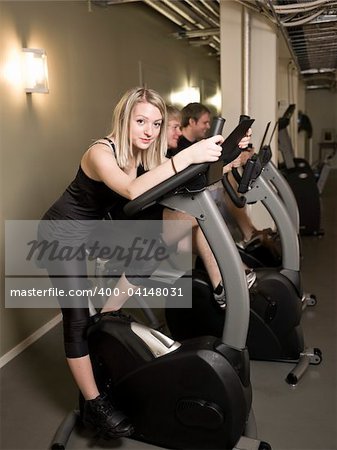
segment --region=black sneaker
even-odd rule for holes
[[[102,318],[107,317],[118,318],[124,320],[128,322],[132,322],[133,320],[132,316],[128,314],[125,313],[120,309],[121,310],[103,312],[99,312],[96,314],[90,317],[90,322],[93,324],[98,323]]]
[[[222,310],[226,309],[226,293],[224,287],[220,282],[219,285],[214,289],[213,294],[214,298],[218,305]]]
[[[256,274],[253,269],[246,269],[245,272],[247,283],[248,289],[250,289],[254,284],[256,280]]]
[[[85,426],[93,427],[96,431],[97,435],[105,439],[111,439],[130,436],[135,431],[125,414],[113,407],[107,397],[101,395],[92,400],[88,400],[84,402],[82,421]]]

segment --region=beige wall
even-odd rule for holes
[[[252,36],[251,41],[252,54],[251,73],[251,104],[252,116],[256,118],[256,125],[254,122],[254,143],[258,149],[268,121],[272,122],[268,135],[268,139],[272,128],[277,120],[277,111],[275,106],[277,103],[277,63],[278,59],[277,38],[276,29],[273,25],[258,14],[253,14],[251,21],[251,32]],[[269,227],[274,227],[274,223],[267,211],[261,202],[251,206],[251,214],[253,222],[258,229]],[[273,155],[273,160],[277,162],[277,150],[275,134],[271,144]]]
[[[278,95],[277,93],[279,106],[278,111],[278,116],[281,116],[289,105],[293,103],[296,104],[296,108],[291,120],[288,130],[291,137],[294,150],[296,156],[303,157],[305,156],[305,139],[304,135],[298,133],[298,122],[297,124],[298,111],[306,111],[306,95],[305,84],[303,79],[299,73],[297,67],[293,61],[291,55],[283,37],[282,37],[281,33],[278,40],[278,49],[279,53],[278,66]]]
[[[278,109],[278,117],[282,116],[282,115],[290,104],[295,104],[296,108],[293,115],[288,128],[288,132],[291,138],[295,153],[297,156],[297,142],[298,138],[297,127],[297,118],[299,105],[298,102],[298,84],[299,80],[297,68],[292,59],[289,50],[286,45],[283,37],[280,33],[278,41],[278,49],[279,53],[278,64],[278,80],[277,87]]]
[[[275,122],[277,118],[277,112],[275,106],[277,99],[277,42],[276,29],[265,19],[256,13],[250,13],[249,66],[248,80],[244,80],[243,53],[243,6],[235,1],[223,1],[221,5],[221,80],[223,104],[222,113],[227,120],[226,128],[231,129],[236,125],[240,114],[244,112],[244,103],[249,105],[247,113],[256,119],[254,126],[254,142],[257,146],[261,140],[267,121]],[[248,83],[248,102],[243,100],[243,83]]]
[[[2,219],[38,219],[46,209],[59,195],[75,174],[81,154],[92,140],[105,134],[109,127],[112,109],[116,101],[125,90],[143,82],[167,95],[173,90],[190,85],[219,86],[219,65],[217,59],[208,56],[206,49],[191,48],[186,41],[177,41],[171,35],[177,28],[142,3],[116,5],[109,8],[92,7],[92,12],[88,12],[88,1],[8,2],[1,1],[0,6],[1,21],[0,40],[1,106],[0,110],[3,208]],[[19,57],[21,47],[45,48],[48,58],[50,93],[26,95],[19,84],[12,78],[10,82],[4,78],[4,70]],[[4,308],[4,268],[3,259],[4,247],[2,238],[1,345],[1,355],[19,343],[59,312],[54,310],[13,310]]]
[[[277,38],[275,26],[256,13],[251,20],[251,60],[251,106],[252,116],[257,119],[254,125],[254,140],[256,147],[260,144],[267,122],[271,121],[273,126],[277,119],[277,111],[275,107],[277,103],[277,61],[278,56],[277,49]],[[275,144],[275,137],[272,142],[272,148],[275,155],[276,151]]]
[[[243,7],[239,3],[231,1],[222,1],[221,6],[221,80],[223,104],[223,115],[227,119],[226,129],[230,130],[236,125],[240,114],[244,112],[256,119],[253,125],[253,143],[258,147],[261,141],[267,121],[275,122],[277,118],[275,106],[277,102],[276,96],[277,92],[277,42],[276,31],[273,26],[262,17],[254,13],[249,13],[248,54],[248,77],[245,79],[244,60],[244,26]],[[249,208],[249,212],[256,226],[260,228],[274,225],[262,204],[257,204]],[[276,149],[273,145],[273,149],[276,156]],[[244,111],[245,106],[248,107],[248,111]],[[244,98],[244,91],[248,98]]]
[[[225,130],[232,130],[237,124],[241,113],[242,115],[242,81],[242,30],[241,26],[242,18],[242,6],[236,2],[232,1],[222,1],[220,4],[220,12],[221,26],[220,30],[221,42],[221,82],[222,104],[222,114],[226,119]]]
[[[312,162],[317,163],[319,156],[319,143],[322,137],[322,130],[328,128],[334,129],[336,134],[336,140],[337,138],[337,91],[332,92],[328,90],[313,90],[306,93],[306,108],[304,111],[311,120],[313,128],[312,149]],[[331,166],[337,169],[337,156],[336,154],[330,162]]]

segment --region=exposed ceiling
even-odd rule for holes
[[[295,61],[300,70],[303,77],[306,82],[307,89],[336,89],[337,51],[337,0],[260,0],[258,1],[247,1],[241,2],[247,5],[253,3],[260,8],[260,12],[271,18],[277,24],[284,35],[288,43]]]
[[[337,59],[337,0],[234,0],[246,7],[263,15],[277,25],[284,36],[290,52],[306,83],[307,89],[336,89]],[[218,56],[220,52],[220,0],[90,0],[95,4],[105,6],[136,1],[144,3],[177,25],[179,29],[173,36],[178,39],[187,39],[192,46],[207,46],[210,54]]]

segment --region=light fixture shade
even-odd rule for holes
[[[47,58],[46,53],[44,49],[22,48],[23,54],[24,85],[26,93],[49,93],[48,80],[48,75]]]

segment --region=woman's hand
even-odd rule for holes
[[[243,164],[244,166],[243,158],[244,160],[243,155],[243,154],[242,152],[239,156],[230,163],[231,164],[231,168],[237,168],[242,166]]]
[[[254,152],[254,151],[252,148],[251,151],[242,151],[238,157],[231,162],[224,166],[223,173],[231,172],[232,168],[237,168],[245,165],[248,159],[251,157]]]
[[[241,166],[242,166],[242,155],[241,153],[238,157],[226,165],[224,166],[223,171],[224,174],[229,172],[231,171],[233,167],[237,168]]]
[[[230,172],[232,169],[232,163],[229,163],[223,167],[223,174]]]
[[[250,139],[252,135],[252,130],[250,127],[247,131],[246,135],[242,138],[238,145],[239,147],[239,148],[243,149],[247,148],[248,144],[250,143]]]
[[[216,135],[198,142],[185,149],[175,156],[175,161],[180,156],[185,159],[187,165],[193,164],[197,164],[207,162],[213,162],[218,160],[221,154],[222,150],[221,144],[225,139],[220,135]]]

